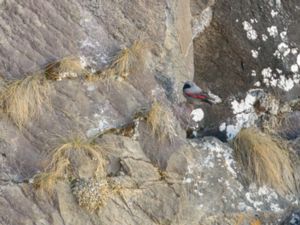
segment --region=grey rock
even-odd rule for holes
[[[254,184],[248,185],[244,183],[240,176],[240,172],[233,158],[232,151],[230,147],[214,138],[204,138],[203,140],[190,142],[190,147],[187,146],[182,152],[173,154],[169,161],[167,170],[170,174],[179,173],[182,180],[182,185],[176,189],[180,193],[180,205],[177,217],[174,224],[181,224],[185,223],[192,224],[198,224],[201,220],[205,224],[231,224],[235,214],[243,212],[256,212],[250,217],[248,223],[255,218],[255,213],[259,214],[260,221],[268,221],[270,218],[261,212],[272,214],[275,219],[278,215],[277,213],[282,212],[289,206],[297,205],[297,196],[284,198],[280,197],[275,191],[267,187],[258,187]],[[229,220],[220,223],[217,215],[222,215]],[[177,165],[184,165],[182,168]]]
[[[296,225],[300,224],[300,217],[299,210],[291,210],[292,212],[284,219],[285,220],[280,223],[282,225]]]
[[[288,139],[288,140],[292,140],[297,139],[300,135],[300,111],[292,111],[294,112],[286,113],[285,115],[279,128],[278,127],[278,132],[280,133],[282,137]]]
[[[275,84],[276,88],[267,85],[262,74],[263,69],[267,68],[271,68],[276,77],[285,76],[287,79],[292,77],[296,73],[291,70],[291,66],[295,64],[298,52],[291,53],[291,50],[299,48],[299,29],[295,27],[299,18],[299,4],[295,1],[253,1],[243,0],[232,4],[232,2],[224,0],[220,1],[192,1],[194,9],[192,15],[195,21],[203,15],[208,8],[212,8],[213,14],[211,21],[207,27],[195,37],[194,42],[195,80],[199,85],[206,86],[223,99],[223,104],[213,107],[203,106],[206,114],[205,126],[214,129],[218,128],[221,123],[229,121],[232,116],[231,102],[235,99],[239,101],[245,97],[245,91],[252,89],[261,88],[267,92],[275,94],[275,96],[283,101],[294,99],[299,95],[299,83],[293,84],[293,89],[287,91]],[[277,58],[275,54],[283,43],[287,46],[285,54],[282,52]],[[250,25],[255,36],[252,38],[247,37],[246,25]],[[273,36],[269,34],[270,29],[278,30],[278,34]],[[201,18],[197,25],[201,26]],[[255,86],[259,80],[260,86]]]
[[[261,36],[267,28],[275,24],[280,32],[288,28],[287,36],[289,47],[299,47],[297,24],[299,19],[296,1],[242,1],[233,3],[227,0],[214,1],[188,0],[135,0],[131,1],[117,0],[112,1],[96,0],[90,1],[69,0],[36,1],[6,0],[0,2],[0,68],[4,78],[11,79],[25,77],[27,73],[39,70],[48,63],[68,55],[77,55],[87,62],[88,67],[97,70],[109,65],[113,56],[125,46],[129,46],[137,39],[146,40],[155,45],[150,52],[145,68],[132,74],[124,81],[90,82],[80,79],[50,81],[52,109],[46,107],[40,117],[26,124],[23,130],[19,130],[4,114],[0,121],[0,224],[10,225],[53,224],[122,224],[126,225],[187,224],[236,224],[240,214],[244,215],[242,223],[249,224],[257,218],[264,223],[277,224],[279,218],[284,218],[285,209],[289,207],[299,207],[299,196],[280,196],[270,188],[245,184],[235,163],[230,146],[211,137],[187,142],[180,117],[183,99],[181,92],[183,81],[192,80],[195,69],[195,80],[223,98],[224,104],[211,107],[203,106],[206,116],[204,126],[216,128],[232,115],[230,103],[233,97],[242,98],[258,79],[262,82],[261,69],[268,67],[277,68],[291,76],[291,63],[295,63],[295,57],[290,54],[280,60],[272,56],[281,41],[287,42],[285,36],[282,41],[280,35],[263,43]],[[79,205],[78,198],[72,189],[72,182],[63,179],[57,183],[53,195],[35,189],[32,184],[33,176],[44,171],[52,151],[59,144],[61,137],[72,137],[76,134],[100,144],[111,144],[108,154],[108,167],[101,181],[113,186],[107,190],[107,201],[93,213]],[[173,142],[160,142],[151,133],[146,121],[134,118],[136,114],[149,109],[154,97],[174,110],[174,121],[178,124]],[[96,166],[92,159],[75,155],[72,161],[77,171],[76,178],[84,183],[93,180]],[[259,37],[256,41],[249,41],[241,22],[256,19],[260,23],[253,22]],[[108,131],[134,123],[134,137],[112,134]],[[289,93],[283,92],[281,100],[294,98],[298,93],[296,88]],[[259,60],[252,57],[251,50],[259,50]],[[278,11],[278,17],[269,16],[272,9]],[[249,75],[252,70],[257,70],[257,78]]]

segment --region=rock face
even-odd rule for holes
[[[206,126],[219,127],[219,125],[226,121],[228,125],[236,125],[236,121],[227,121],[233,114],[232,102],[235,100],[240,101],[245,99],[245,91],[260,88],[271,93],[275,93],[280,99],[284,101],[298,97],[299,89],[299,75],[298,71],[299,41],[294,40],[298,29],[294,29],[294,24],[300,11],[296,9],[300,3],[288,1],[249,1],[245,0],[234,4],[228,1],[212,1],[204,5],[202,1],[194,1],[196,5],[204,10],[201,18],[205,17],[210,24],[205,31],[197,34],[194,39],[195,69],[195,81],[211,89],[224,100],[224,104],[207,109]],[[193,12],[194,18],[198,18],[199,11]],[[208,16],[211,9],[213,12],[213,17]]]
[[[226,140],[245,126],[270,124],[283,116],[283,122],[276,124],[277,134],[287,140],[294,152],[299,153],[299,103],[290,103],[298,95],[299,39],[297,24],[299,11],[298,1],[240,1],[235,3],[225,0],[212,1],[192,0],[157,0],[153,1],[141,0],[126,1],[120,0],[105,1],[97,0],[60,0],[42,1],[0,0],[0,65],[2,77],[6,80],[20,79],[35,71],[41,70],[46,64],[70,55],[79,57],[82,65],[91,71],[105,70],[119,50],[130,46],[137,40],[142,40],[150,44],[145,66],[134,71],[124,80],[105,80],[89,81],[80,77],[58,81],[46,81],[51,86],[49,95],[52,107],[42,107],[42,113],[19,129],[6,114],[2,113],[0,121],[0,224],[6,225],[37,224],[126,224],[130,225],[149,224],[229,224],[297,224],[298,218],[299,197],[298,193],[282,196],[267,186],[246,183],[234,158],[232,146],[212,136],[193,140],[186,140],[186,124],[189,119],[184,113],[183,98],[181,91],[183,81],[194,79],[200,85],[209,88],[223,99],[223,103],[212,107],[202,106],[205,115],[204,124],[207,129],[198,132],[199,137],[214,135]],[[62,139],[77,137],[81,137],[90,144],[106,145],[109,151],[105,152],[105,173],[97,177],[96,160],[89,154],[69,154],[70,171],[66,169],[55,184],[52,194],[36,188],[35,180],[46,172],[51,159]],[[150,111],[153,101],[158,101],[171,112],[171,116],[163,118],[170,127],[171,138],[167,140],[160,139],[163,134],[153,133],[145,114]],[[295,178],[299,181],[298,160],[295,156]],[[249,90],[257,87],[258,80],[263,90]],[[279,97],[272,100],[273,93],[280,93]],[[1,91],[6,90],[1,81]],[[279,99],[289,104],[279,103]]]
[[[172,155],[169,161],[167,170],[163,173],[147,158],[138,142],[126,137],[107,135],[104,140],[110,143],[114,142],[117,147],[111,153],[118,157],[119,167],[114,164],[115,174],[109,178],[111,182],[115,182],[123,187],[120,191],[110,196],[104,206],[92,213],[80,207],[67,182],[58,183],[56,189],[57,197],[56,204],[47,198],[47,194],[35,191],[30,184],[17,184],[9,183],[1,186],[1,224],[28,224],[35,222],[46,224],[80,224],[84,223],[93,224],[197,224],[202,221],[206,224],[214,224],[220,222],[224,224],[232,224],[239,220],[243,224],[248,224],[254,221],[263,221],[276,224],[283,210],[290,206],[297,206],[296,196],[281,197],[268,187],[257,187],[253,185],[248,190],[238,178],[238,170],[232,157],[232,148],[214,138],[206,138],[200,141],[187,141],[181,151]],[[91,193],[91,199],[96,197]],[[256,216],[255,212],[260,212]]]

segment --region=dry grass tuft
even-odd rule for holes
[[[238,217],[237,220],[238,221],[234,224],[237,225],[241,225],[243,223],[245,216],[242,212]]]
[[[48,64],[45,68],[45,75],[47,79],[52,80],[61,80],[67,78],[75,78],[81,76],[86,76],[90,73],[87,70],[82,67],[81,63],[80,58],[72,56],[70,56],[62,59],[56,62]]]
[[[157,136],[158,137],[160,141],[166,140],[166,139],[171,143],[173,142],[176,135],[173,112],[171,112],[169,108],[168,108],[162,104],[156,101],[154,101],[150,110],[147,118],[147,122],[151,129],[153,135]]]
[[[251,221],[250,224],[251,225],[261,225],[262,224],[260,220],[259,219],[255,219]]]
[[[88,75],[87,78],[88,80],[101,79],[109,79],[113,78],[118,79],[125,79],[131,74],[137,70],[142,70],[144,69],[147,58],[146,54],[149,48],[149,44],[145,42],[137,41],[135,41],[131,47],[127,47],[121,50],[113,59],[111,64],[107,68],[100,72],[96,75]]]
[[[70,161],[67,159],[61,161],[57,168],[53,169],[50,171],[38,174],[34,178],[33,184],[34,188],[42,190],[46,192],[47,193],[52,195],[53,193],[54,188],[58,180],[63,180],[67,174],[68,173],[67,169],[68,169],[70,165]]]
[[[261,185],[269,185],[281,194],[295,192],[296,188],[292,164],[291,160],[290,160],[288,151],[279,143],[273,140],[271,136],[263,133],[254,128],[248,128],[240,131],[234,142],[235,157],[245,171],[250,182],[255,182]]]
[[[88,157],[93,160],[97,161],[97,167],[95,173],[95,177],[101,178],[106,176],[106,170],[105,172],[106,162],[105,153],[107,150],[105,146],[94,144],[89,141],[79,137],[74,137],[74,138],[63,140],[60,146],[54,149],[52,154],[51,159],[47,167],[45,172],[37,176],[34,180],[34,186],[43,190],[50,192],[53,190],[56,183],[59,179],[73,179],[78,177],[76,169],[74,165],[74,159],[78,161],[85,158],[80,157],[83,156]]]
[[[38,74],[30,75],[23,79],[10,82],[6,85],[0,96],[0,99],[3,110],[12,120],[20,129],[30,120],[35,119],[42,114],[44,107],[50,107],[51,105],[49,94],[50,94],[50,85],[45,79],[43,75],[36,73]]]

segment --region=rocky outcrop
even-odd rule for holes
[[[109,184],[118,184],[118,191],[111,193],[102,191],[101,199],[105,202],[93,212],[79,206],[85,198],[89,200],[87,204],[91,204],[97,197],[93,192],[97,193],[97,189],[88,189],[92,186],[90,181],[83,200],[81,197],[79,203],[78,194],[73,193],[74,187],[67,180],[59,182],[56,186],[56,193],[54,199],[50,200],[48,194],[39,191],[35,191],[30,183],[18,183],[9,182],[1,185],[1,224],[29,224],[33,222],[47,224],[132,224],[197,224],[201,222],[207,224],[235,224],[238,220],[242,224],[248,224],[254,221],[267,222],[276,224],[281,214],[286,208],[296,206],[297,204],[296,196],[281,197],[273,190],[267,187],[258,187],[253,185],[248,189],[239,178],[239,173],[232,155],[232,148],[214,138],[206,138],[200,141],[190,141],[185,143],[180,152],[173,154],[168,163],[168,167],[165,172],[154,166],[144,153],[138,141],[134,141],[130,138],[107,134],[101,142],[114,143],[115,148],[109,153],[115,157],[109,161],[109,170],[114,172],[107,177]],[[83,188],[85,183],[78,187]],[[87,178],[82,177],[82,182]]]
[[[138,69],[134,70],[124,79],[88,80],[81,76],[73,76],[69,79],[48,80],[50,105],[42,107],[40,115],[30,120],[20,130],[8,115],[3,112],[0,121],[0,225],[31,224],[150,224],[275,224],[297,221],[298,194],[280,195],[273,189],[245,181],[243,172],[235,161],[232,146],[213,137],[186,140],[186,129],[189,118],[185,111],[181,90],[183,81],[193,79],[195,69],[195,82],[209,88],[223,99],[223,103],[212,107],[202,106],[205,113],[204,130],[197,132],[199,136],[218,136],[224,141],[232,138],[244,126],[257,125],[263,128],[266,122],[276,121],[283,116],[283,123],[276,124],[276,134],[286,139],[293,153],[299,153],[298,103],[285,105],[277,99],[288,101],[298,95],[296,69],[298,51],[297,28],[297,1],[243,1],[233,4],[229,1],[171,0],[95,1],[63,0],[42,1],[0,0],[0,44],[0,70],[5,80],[20,79],[37,70],[43,71],[45,65],[70,55],[79,57],[82,64],[93,76],[108,68],[119,50],[129,47],[137,40],[145,41],[147,53],[144,66],[135,65]],[[68,155],[68,166],[54,183],[52,192],[45,191],[35,182],[49,172],[51,158],[63,140],[81,137],[86,145],[97,145],[104,148],[103,159],[107,164],[103,173],[97,172],[97,162],[92,153],[75,152],[80,143],[70,144],[75,153]],[[168,113],[163,124],[170,124],[171,138],[163,139],[163,134],[154,131],[146,117],[153,104],[157,100]],[[272,89],[275,81],[281,97],[274,100]],[[299,182],[297,154],[294,154],[295,178]],[[258,80],[263,90],[249,90],[257,87]],[[1,80],[1,88],[6,89],[6,83]],[[293,84],[293,90],[285,91]]]
[[[2,20],[1,31],[3,38],[1,47],[2,57],[0,61],[4,77],[13,78],[24,76],[26,73],[38,70],[45,64],[69,55],[80,55],[91,67],[100,68],[109,62],[112,55],[123,46],[128,46],[138,39],[149,39],[159,46],[160,50],[155,52],[160,56],[156,60],[161,60],[160,75],[169,79],[182,77],[181,79],[192,78],[193,72],[193,50],[191,38],[190,15],[189,1],[158,1],[150,3],[140,0],[131,2],[85,1],[64,1],[43,3],[43,1],[28,2],[14,1],[1,1],[1,16]],[[176,69],[172,68],[176,64]]]
[[[275,94],[280,100],[285,101],[293,99],[298,97],[299,89],[299,77],[298,66],[299,50],[298,42],[295,38],[298,29],[295,29],[296,18],[299,13],[296,8],[299,3],[286,1],[249,1],[245,0],[234,4],[228,1],[203,1],[208,3],[204,5],[202,1],[194,1],[194,5],[203,10],[201,15],[200,11],[193,12],[194,19],[201,18],[206,18],[209,24],[205,30],[197,34],[194,39],[195,71],[195,81],[214,90],[217,95],[222,97],[224,104],[206,109],[207,117],[205,123],[206,126],[210,126],[217,130],[219,126],[223,123],[236,126],[238,122],[230,119],[234,113],[233,103],[235,100],[239,102],[245,101],[246,91],[253,89],[262,89],[269,93]],[[213,16],[207,16],[210,10],[213,12]],[[197,29],[197,24],[194,29]]]

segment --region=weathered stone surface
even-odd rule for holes
[[[275,223],[285,209],[290,206],[297,206],[296,196],[281,197],[269,187],[258,187],[253,184],[248,188],[241,180],[232,155],[232,148],[214,138],[206,138],[201,141],[191,141],[183,145],[181,151],[173,154],[168,163],[168,167],[165,173],[159,173],[158,168],[153,166],[150,161],[145,155],[139,143],[129,138],[112,135],[108,135],[97,141],[110,143],[114,140],[116,148],[111,149],[110,155],[119,156],[120,168],[110,179],[120,184],[122,189],[109,197],[106,203],[95,213],[91,213],[80,207],[71,191],[71,187],[68,181],[60,182],[56,187],[57,204],[49,199],[45,193],[35,192],[31,184],[21,184],[9,183],[2,185],[0,199],[1,203],[1,224],[30,224],[34,221],[46,224],[79,224],[83,223],[92,224],[147,224],[198,224],[201,220],[205,224],[215,224],[219,222],[223,224],[231,224],[241,219],[246,225],[256,218],[256,212],[260,221]]]
[[[267,92],[275,93],[276,97],[285,101],[297,97],[299,92],[298,67],[297,62],[299,43],[298,28],[293,24],[297,23],[299,11],[297,8],[298,3],[294,1],[251,1],[245,0],[234,3],[225,0],[223,1],[192,1],[194,7],[199,9],[192,12],[194,20],[208,13],[207,12],[208,8],[212,8],[213,14],[210,24],[205,30],[196,35],[194,42],[195,80],[198,84],[209,88],[223,99],[223,104],[212,107],[207,107],[205,125],[213,127],[213,129],[218,128],[221,123],[234,124],[230,119],[233,111],[231,103],[235,100],[240,101],[245,98],[245,91],[252,89],[261,88]],[[270,84],[267,77],[269,74],[274,83]],[[197,27],[202,23],[197,23],[193,26]],[[272,71],[267,75],[266,71]]]
[[[295,112],[287,113],[285,116],[283,120],[279,129],[278,130],[281,135],[285,138],[290,140],[297,139],[300,135],[300,111],[293,111]]]
[[[3,56],[0,61],[3,74],[7,77],[20,77],[27,73],[38,69],[45,64],[59,58],[69,55],[79,55],[85,58],[91,66],[102,67],[110,61],[110,57],[123,45],[129,45],[136,39],[149,39],[161,47],[160,58],[164,65],[161,74],[173,80],[175,72],[181,79],[191,78],[193,73],[193,51],[191,38],[190,15],[189,1],[160,1],[150,2],[139,0],[130,2],[122,1],[58,1],[45,2],[41,1],[29,2],[14,0],[12,1],[2,1],[1,6],[2,11],[1,15],[2,21],[1,32],[2,38],[1,52]],[[177,65],[183,69],[175,69],[170,65]]]
[[[276,212],[281,212],[289,206],[297,205],[297,197],[290,196],[285,199],[281,197],[273,190],[267,187],[257,187],[254,183],[247,187],[240,178],[240,173],[233,158],[232,149],[225,144],[213,138],[204,138],[203,140],[190,142],[191,147],[186,147],[183,151],[173,154],[168,163],[167,171],[171,174],[178,173],[183,181],[179,188],[180,198],[180,207],[175,224],[181,224],[185,223],[192,224],[197,224],[201,221],[205,221],[205,224],[215,224],[222,216],[227,219],[221,224],[233,224],[233,222],[238,220],[237,215],[247,212],[257,212],[261,221],[267,221],[271,218],[263,213],[272,214],[276,218]],[[254,214],[248,217],[244,215],[243,221],[250,223],[255,218]],[[291,197],[295,199],[292,202]],[[185,165],[182,167],[177,165]]]
[[[296,225],[300,223],[300,217],[299,210],[291,210],[291,213],[283,220],[285,221],[282,221],[280,225]]]
[[[0,0],[0,71],[6,79],[25,77],[26,73],[38,70],[48,63],[68,55],[77,55],[93,69],[101,69],[110,63],[112,57],[124,46],[129,46],[137,39],[149,41],[152,45],[145,68],[134,72],[125,81],[89,82],[82,79],[51,81],[51,93],[52,109],[45,107],[43,114],[26,125],[23,130],[19,130],[5,114],[0,117],[0,225],[55,224],[122,224],[126,225],[187,224],[254,224],[259,221],[263,224],[277,224],[283,221],[291,221],[297,217],[282,216],[288,207],[299,207],[299,196],[280,196],[272,189],[244,183],[236,166],[230,146],[210,137],[194,141],[186,141],[184,122],[189,122],[183,111],[183,98],[181,91],[183,81],[193,78],[195,63],[195,81],[222,97],[223,104],[210,107],[202,106],[205,115],[203,135],[218,135],[220,122],[225,122],[225,130],[231,122],[233,100],[236,99],[241,107],[247,91],[259,80],[265,92],[270,91],[261,74],[262,70],[269,67],[279,75],[278,68],[289,78],[295,75],[290,66],[297,64],[296,59],[299,51],[285,55],[283,51],[278,59],[273,54],[281,42],[285,43],[291,51],[299,47],[298,22],[298,1],[251,1],[245,0],[233,3],[226,0],[209,1],[203,0],[157,0],[153,1],[141,0],[126,1],[82,0],[60,0],[42,1]],[[107,201],[93,212],[81,207],[69,181],[63,179],[57,184],[53,196],[37,191],[32,184],[33,176],[44,171],[52,151],[58,144],[61,138],[77,136],[93,139],[95,143],[113,146],[108,153],[107,176],[103,179],[114,186],[107,195]],[[177,127],[173,142],[158,141],[159,137],[152,134],[145,120],[135,118],[136,113],[149,109],[153,99],[157,99],[173,110]],[[279,130],[284,138],[293,133],[292,147],[299,153],[298,113],[293,111]],[[77,179],[84,181],[94,179],[95,162],[79,155],[76,161]],[[132,137],[110,134],[108,130],[121,127],[127,124],[134,124]],[[289,100],[300,94],[296,86],[289,92],[282,92],[283,84],[278,91],[282,100]],[[243,24],[244,20],[252,24],[258,36],[256,40],[249,40]],[[277,26],[278,34],[273,38],[267,28]],[[296,166],[295,171],[296,180],[300,177]],[[262,34],[267,34],[268,40],[264,42]],[[254,106],[248,109],[251,113],[255,112]],[[256,71],[257,76],[252,76],[252,70]],[[287,37],[283,33],[287,28]],[[288,125],[289,121],[293,123],[292,127]]]

